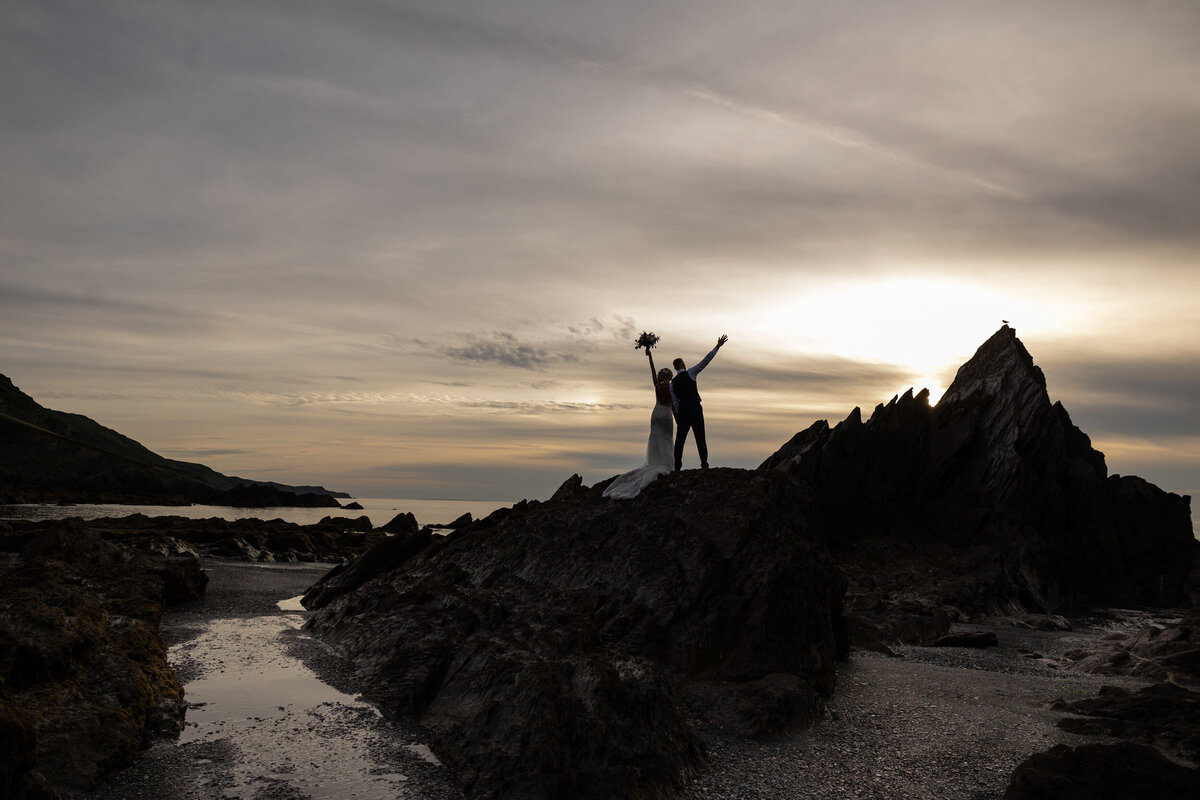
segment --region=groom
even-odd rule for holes
[[[702,469],[709,469],[708,456],[701,399],[697,389],[696,378],[699,372],[704,369],[729,338],[721,334],[715,347],[695,366],[689,369],[681,358],[676,358],[673,363],[677,372],[670,385],[670,391],[676,415],[677,432],[674,444],[674,470],[679,471],[682,465],[682,454],[689,430],[694,430]]]

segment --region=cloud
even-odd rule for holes
[[[494,332],[487,334],[468,334],[468,344],[457,346],[436,345],[420,340],[415,340],[418,344],[455,359],[467,362],[490,363],[538,371],[542,371],[553,365],[578,360],[573,354],[552,352],[545,348],[519,341],[513,334],[505,332]]]
[[[71,8],[21,1],[0,5],[0,342],[6,371],[40,398],[70,398],[184,450],[222,426],[250,432],[273,471],[310,438],[322,442],[323,464],[347,465],[441,437],[447,469],[412,455],[447,485],[466,472],[452,449],[494,443],[553,453],[554,466],[519,460],[540,481],[571,462],[618,467],[614,435],[637,457],[652,396],[632,340],[644,328],[665,336],[657,360],[698,359],[722,330],[734,341],[701,380],[713,417],[745,462],[819,416],[871,408],[921,380],[892,348],[839,348],[869,312],[838,286],[892,286],[891,279],[963,280],[981,295],[1028,300],[1069,343],[1117,320],[1131,352],[1169,351],[1157,366],[1114,356],[1109,341],[1085,341],[1073,361],[1041,359],[1054,389],[1086,431],[1167,437],[1196,429],[1186,403],[1195,396],[1194,340],[1200,173],[1197,154],[1200,5],[1018,0],[999,7],[923,0],[845,4],[760,0],[745,7],[697,0],[560,4],[546,0],[403,2],[287,0],[86,4]],[[820,297],[830,314],[798,316],[787,296]],[[883,297],[902,318],[908,297]]]

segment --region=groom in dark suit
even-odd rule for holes
[[[676,415],[677,431],[674,446],[674,470],[679,471],[682,466],[682,455],[688,432],[694,431],[702,469],[708,469],[708,455],[701,398],[698,392],[696,380],[698,373],[704,369],[729,338],[721,334],[715,347],[695,366],[689,369],[681,358],[676,358],[673,363],[677,372],[670,385],[670,391]]]

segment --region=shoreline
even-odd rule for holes
[[[304,563],[264,564],[206,559],[203,565],[211,580],[205,598],[169,609],[162,625],[172,664],[188,692],[189,718],[181,740],[157,740],[133,765],[110,775],[96,791],[63,793],[64,800],[116,800],[132,797],[197,800],[218,796],[265,800],[352,796],[461,799],[446,769],[435,763],[419,727],[410,721],[386,719],[354,696],[354,667],[298,627],[309,612],[283,611],[278,603],[301,594],[333,565]],[[838,669],[838,685],[823,722],[768,742],[742,740],[708,724],[694,725],[709,755],[709,764],[680,796],[689,800],[760,800],[797,797],[888,800],[921,796],[954,800],[1000,800],[1018,763],[1055,745],[1116,741],[1107,737],[1070,734],[1055,725],[1066,713],[1050,709],[1056,699],[1072,701],[1094,696],[1104,684],[1136,689],[1155,682],[1120,676],[1100,676],[1055,669],[1055,659],[1072,648],[1095,643],[1109,631],[1095,628],[1055,633],[975,625],[955,627],[996,631],[1001,646],[984,649],[897,647],[898,658],[858,649]],[[287,708],[288,724],[262,719],[252,725],[284,734],[285,746],[263,745],[259,732],[201,735],[189,733],[203,709],[192,709],[197,682],[233,669],[233,660],[264,646],[276,648],[276,658],[300,664],[326,686],[352,699],[346,703],[322,699],[312,707]],[[368,735],[353,743],[360,766],[348,765],[345,749],[340,751],[336,789],[321,788],[298,767],[310,752],[314,764],[337,743],[364,730]],[[251,635],[239,648],[206,658],[214,623]],[[254,629],[258,622],[291,617],[273,636]],[[306,724],[288,726],[302,716]]]
[[[203,568],[210,578],[205,598],[170,608],[163,616],[162,632],[171,664],[184,686],[188,710],[184,730],[178,739],[158,739],[132,765],[108,775],[96,789],[63,791],[63,800],[125,800],[137,796],[160,800],[209,800],[213,797],[274,800],[405,797],[415,800],[460,800],[461,795],[426,745],[423,733],[416,724],[384,718],[376,708],[353,694],[353,667],[300,628],[309,612],[281,610],[279,603],[301,594],[333,565],[305,563],[265,564],[203,559]]]

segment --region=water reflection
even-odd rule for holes
[[[414,764],[428,763],[432,755],[420,742],[401,742],[374,707],[323,683],[307,666],[287,653],[289,637],[307,635],[298,631],[304,616],[283,613],[271,616],[214,620],[202,635],[171,648],[172,663],[189,662],[190,672],[202,676],[184,685],[189,706],[180,744],[230,742],[240,754],[230,766],[233,781],[224,789],[224,798],[250,798],[286,785],[308,797],[325,800],[410,797],[408,775],[398,770],[396,754],[402,750]],[[394,756],[381,761],[371,756],[382,751]]]

